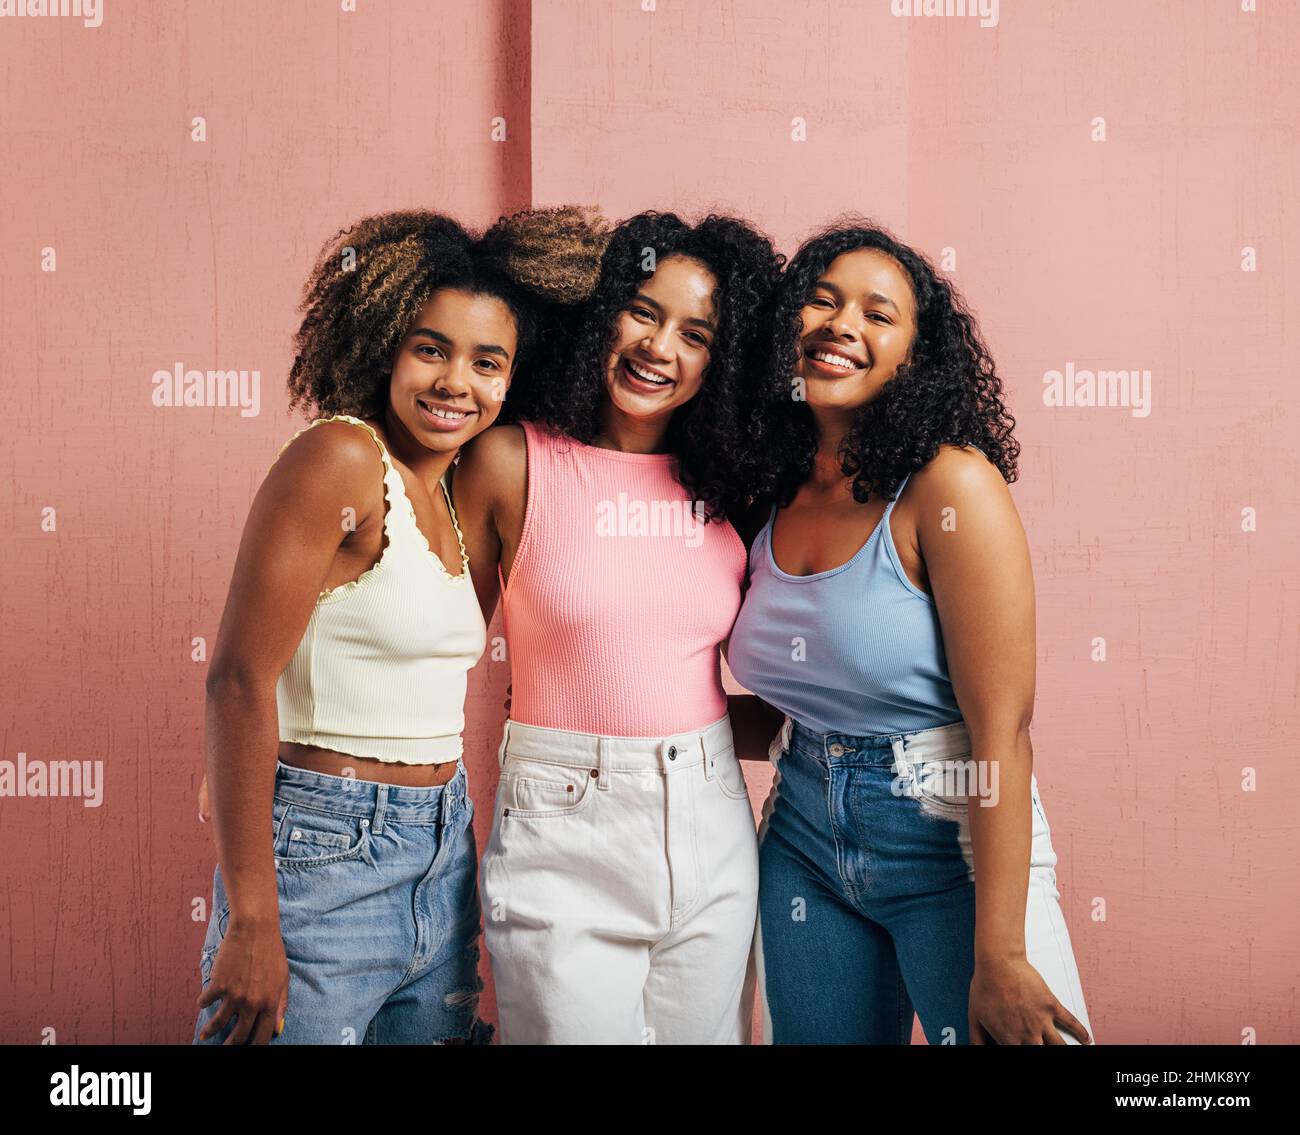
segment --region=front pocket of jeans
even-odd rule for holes
[[[742,767],[732,749],[713,760],[712,775],[724,794],[735,799],[748,799],[749,793]]]
[[[507,753],[504,818],[547,818],[573,815],[583,810],[595,789],[592,783],[594,779],[588,769],[513,760]]]
[[[969,806],[969,794],[979,792],[975,769],[968,767],[968,758],[955,758],[947,760],[936,760],[913,765],[913,792],[926,805],[938,809],[956,813],[965,812]]]
[[[281,821],[275,858],[277,866],[297,868],[319,866],[341,862],[360,857],[369,839],[369,819],[352,815],[327,812],[292,804]]]

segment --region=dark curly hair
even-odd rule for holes
[[[548,425],[587,445],[600,430],[606,361],[617,318],[653,270],[645,267],[673,256],[686,256],[706,266],[718,280],[713,297],[717,326],[700,392],[673,413],[665,440],[666,449],[676,457],[678,476],[706,520],[725,519],[748,501],[763,461],[752,443],[750,416],[758,402],[756,320],[779,279],[783,259],[769,239],[738,218],[713,213],[692,226],[672,212],[647,211],[623,221],[611,233],[595,290],[572,324],[569,352],[554,359],[552,373],[531,389],[532,398],[511,401],[513,415]]]
[[[769,308],[770,335],[764,369],[764,405],[757,424],[758,443],[771,459],[761,494],[784,508],[812,472],[818,433],[807,402],[792,400],[792,381],[799,356],[802,331],[801,312],[820,278],[838,256],[861,249],[875,249],[890,256],[907,276],[916,300],[917,329],[909,358],[871,401],[858,409],[840,447],[844,476],[851,477],[854,499],[864,503],[872,494],[893,498],[904,477],[933,460],[941,444],[973,445],[981,449],[1008,482],[1016,480],[1020,447],[1011,435],[1016,422],[1004,404],[1002,385],[973,317],[957,290],[939,275],[928,259],[874,223],[860,218],[841,218],[804,242],[787,267]]]
[[[387,403],[392,357],[423,304],[440,288],[451,287],[500,299],[514,314],[517,330],[516,366],[510,394],[536,380],[540,345],[559,321],[590,294],[598,275],[608,227],[593,210],[568,206],[524,211],[503,218],[478,237],[449,216],[429,211],[400,211],[367,217],[333,236],[321,249],[303,294],[303,319],[294,340],[296,355],[288,380],[292,408],[304,405],[323,415],[379,416]]]

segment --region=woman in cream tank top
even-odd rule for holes
[[[326,243],[307,287],[289,386],[293,401],[321,415],[282,448],[254,501],[244,531],[207,683],[207,768],[218,855],[210,919],[201,957],[195,1043],[475,1043],[492,1035],[477,1015],[480,917],[472,816],[461,752],[467,675],[484,650],[486,631],[446,479],[462,444],[496,420],[506,392],[563,298],[528,269],[541,254],[570,248],[578,262],[594,237],[585,213],[563,209],[506,218],[477,238],[448,217],[423,211],[370,216]]]

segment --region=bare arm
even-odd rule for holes
[[[771,743],[784,723],[785,715],[754,694],[727,694],[729,716],[731,721],[737,757],[741,760],[768,761]],[[766,522],[771,510],[770,502],[765,501],[752,505],[741,514],[734,524],[748,554],[759,531]],[[730,634],[721,647],[722,656],[729,661]],[[742,601],[749,582],[747,569],[745,582],[742,588]]]
[[[973,796],[968,810],[976,869],[976,978],[971,991],[971,1039],[976,1042],[981,1023],[998,1043],[1062,1043],[1052,1022],[1076,1025],[1081,1040],[1087,1033],[1054,997],[1026,960],[1025,923],[1032,832],[1030,779],[1033,760],[1029,732],[1033,711],[1036,667],[1034,586],[1027,539],[1009,491],[998,470],[979,453],[946,448],[914,478],[917,534],[941,624],[950,677],[971,741],[971,757],[997,788],[996,805],[984,806]]]
[[[522,529],[526,488],[526,445],[522,429],[516,426],[492,427],[463,447],[456,467],[452,488],[458,516],[470,561],[470,571],[485,621],[491,622],[498,603],[500,591],[499,565],[507,580]]]
[[[215,1035],[233,1015],[240,1017],[230,1043],[268,1040],[283,1007],[288,975],[279,928],[276,870],[270,838],[276,758],[279,740],[275,684],[294,654],[344,538],[343,509],[355,509],[359,527],[382,522],[382,467],[375,443],[353,425],[329,423],[312,429],[293,442],[272,467],[254,500],[244,530],[206,686],[206,757],[208,786],[219,860],[231,909],[228,928],[200,1005],[223,1000],[205,1035]]]
[[[769,748],[776,734],[784,723],[785,715],[755,695],[751,694],[728,694],[727,699],[737,759],[767,762],[769,758]]]

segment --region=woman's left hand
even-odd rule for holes
[[[977,963],[970,990],[968,1021],[971,1044],[1014,1045],[1067,1044],[1057,1030],[1058,1026],[1084,1044],[1091,1044],[1092,1040],[1083,1024],[1057,1000],[1039,973],[1024,957],[1001,962]]]

